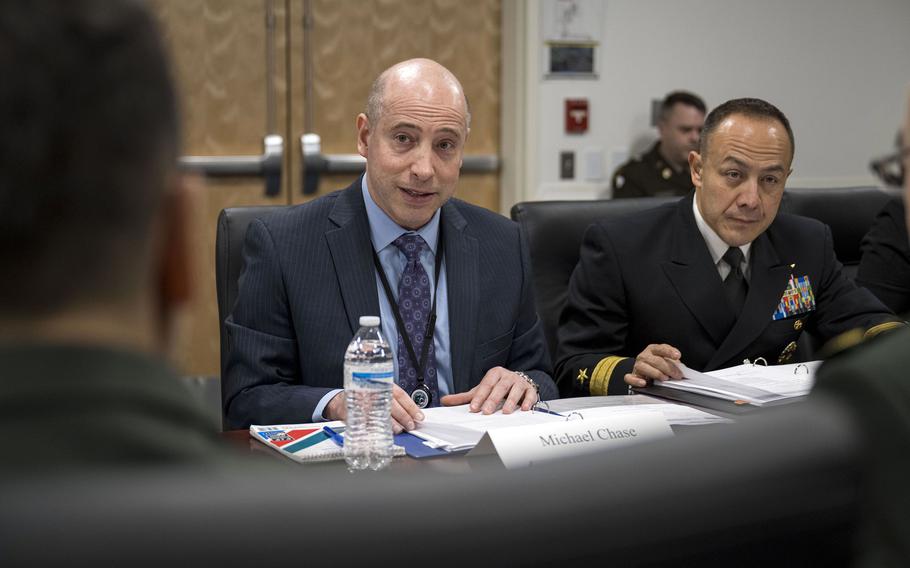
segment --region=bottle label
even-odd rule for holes
[[[394,381],[394,375],[393,371],[387,371],[383,372],[352,372],[352,381],[378,383],[389,383]]]

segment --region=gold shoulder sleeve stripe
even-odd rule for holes
[[[864,339],[870,339],[884,332],[890,331],[894,329],[903,327],[906,325],[904,322],[894,321],[878,324],[866,330],[864,334]]]
[[[860,344],[864,341],[864,332],[859,328],[855,328],[840,334],[826,342],[817,354],[817,358],[822,359],[827,359],[846,351]]]
[[[594,369],[591,375],[589,390],[589,394],[593,396],[599,396],[606,395],[608,391],[608,387],[611,375],[618,364],[628,357],[609,356],[600,360]]]

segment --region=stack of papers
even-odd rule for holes
[[[659,383],[662,387],[692,392],[723,399],[746,402],[758,406],[790,400],[805,396],[809,393],[814,383],[815,371],[822,362],[814,361],[809,363],[769,366],[746,364],[706,373],[697,372],[679,363],[684,379],[680,380],[669,380]]]
[[[510,414],[504,414],[500,411],[487,415],[469,412],[469,405],[453,407],[439,407],[422,409],[426,418],[411,433],[423,439],[428,446],[452,452],[462,451],[473,448],[488,430],[563,421],[565,417],[549,413],[532,411],[517,411]]]
[[[659,402],[643,397],[641,403],[603,406],[605,401],[594,400],[601,397],[553,401],[551,412],[527,411],[517,411],[511,414],[504,414],[500,411],[489,415],[468,412],[468,406],[431,408],[424,409],[425,419],[410,433],[423,439],[428,446],[452,452],[471,449],[478,443],[486,432],[504,428],[527,426],[571,420],[593,420],[616,416],[632,416],[637,414],[657,412],[661,413],[670,425],[693,425],[729,422],[729,420],[694,408],[675,404]],[[618,403],[630,397],[612,397]]]
[[[590,408],[576,411],[586,420],[615,416],[626,416],[646,412],[660,412],[670,425],[684,425],[688,426],[732,422],[731,420],[691,407],[669,403],[652,403],[650,404],[640,404],[628,406],[617,406]]]

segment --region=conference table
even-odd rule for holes
[[[502,464],[495,455],[479,457],[468,457],[466,451],[449,455],[429,458],[416,459],[406,455],[394,458],[387,469],[393,472],[419,472],[436,471],[453,474],[462,473],[466,474],[492,470],[503,469]],[[293,465],[298,465],[302,468],[323,470],[328,469],[346,470],[345,462],[341,460],[302,463],[297,464],[284,456],[252,438],[248,430],[233,430],[222,433],[222,437],[233,447],[248,454],[254,460],[273,461],[278,460]]]
[[[407,456],[403,456],[393,459],[388,469],[392,471],[439,471],[449,473],[467,473],[504,468],[497,455],[477,456],[467,456],[468,452],[458,452],[442,456],[417,459]],[[604,406],[623,406],[662,403],[669,402],[660,398],[641,394],[629,396],[589,397],[549,401],[550,410],[561,412],[577,409],[581,406],[595,407]],[[248,429],[224,431],[221,436],[229,445],[257,460],[277,460],[294,463],[284,456],[251,437]],[[731,412],[722,405],[718,408],[706,408],[691,404],[681,404],[734,420],[742,410]],[[676,436],[680,436],[717,425],[690,426],[673,424],[671,428]],[[309,468],[340,468],[344,466],[343,460],[320,462],[308,462],[299,466]]]
[[[40,475],[3,493],[0,545],[6,565],[63,565],[70,559],[101,565],[129,562],[158,567],[172,564],[285,566],[294,563],[341,565],[390,564],[410,559],[430,566],[629,565],[837,565],[849,560],[857,516],[860,448],[854,429],[837,408],[820,407],[815,403],[775,416],[750,429],[747,419],[733,425],[674,427],[677,438],[507,471],[496,456],[478,458],[460,454],[430,459],[395,458],[386,472],[348,473],[344,460],[298,465],[250,437],[247,429],[222,433],[223,441],[246,452],[255,464],[145,471],[133,476],[120,472],[82,481],[68,475],[64,483],[50,483]],[[657,400],[640,397],[611,397],[608,404],[649,403]],[[552,411],[580,401],[551,401]]]

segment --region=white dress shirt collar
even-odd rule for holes
[[[729,272],[730,268],[725,262],[721,263],[723,256],[730,247],[707,223],[702,216],[698,207],[697,199],[693,197],[693,211],[697,227],[707,245],[713,261],[718,268],[723,280]],[[750,256],[751,242],[739,247],[743,254],[744,259],[741,268],[747,279],[749,276],[748,271]]]
[[[412,232],[421,236],[427,244],[430,251],[435,257],[438,238],[440,215],[440,210],[436,211],[429,221],[422,227],[416,231],[410,231],[400,226],[393,220],[376,204],[368,190],[367,180],[365,174],[362,179],[361,188],[365,204],[374,248],[377,252],[383,250],[404,233]]]

